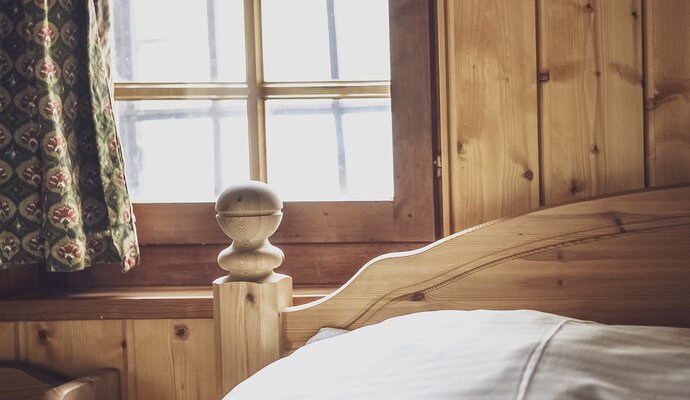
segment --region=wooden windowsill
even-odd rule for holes
[[[0,299],[0,321],[45,321],[70,320],[170,319],[196,319],[213,318],[213,306],[212,289],[208,287],[134,287],[75,289],[46,289],[30,291]],[[333,291],[336,287],[296,287],[293,292],[293,301],[295,305],[304,304],[318,299]]]

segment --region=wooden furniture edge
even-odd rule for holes
[[[101,369],[74,379],[63,378],[36,366],[24,363],[13,363],[1,362],[0,367],[0,397],[9,396],[13,399],[25,399],[62,400],[120,400],[120,390],[119,371],[111,368]]]
[[[0,298],[0,321],[48,321],[93,320],[158,319],[213,319],[213,294],[212,287],[118,287],[83,290],[55,290],[36,292],[29,292],[14,296]],[[318,299],[333,291],[336,287],[295,287],[293,291],[292,304],[304,304]]]
[[[505,309],[528,308],[607,323],[690,326],[690,183],[598,197],[535,210],[515,217],[496,220],[461,231],[418,250],[380,256],[369,262],[343,286],[324,298],[304,305],[291,307],[282,311],[283,355],[295,350],[324,326],[352,329],[411,312],[439,309]],[[627,307],[637,307],[638,315],[623,312]],[[607,279],[616,280],[614,292]],[[628,259],[633,252],[638,259]],[[665,309],[673,305],[678,309]]]
[[[45,400],[121,400],[119,371],[115,369],[102,369],[75,379],[53,388],[46,393],[43,398]]]

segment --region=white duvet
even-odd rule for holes
[[[238,386],[226,396],[226,400],[318,400],[429,399],[690,399],[690,330],[653,327],[607,326],[534,311],[436,311],[403,316],[305,346],[291,355],[268,366]]]

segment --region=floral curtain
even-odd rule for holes
[[[131,204],[127,192],[121,151],[116,132],[109,81],[108,45],[109,17],[108,0],[0,0],[0,36],[2,43],[0,56],[0,268],[30,263],[44,263],[48,271],[78,271],[100,262],[120,262],[125,271],[137,264],[139,255]]]

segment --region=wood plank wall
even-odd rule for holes
[[[446,161],[444,223],[448,234],[493,219],[591,196],[690,181],[690,0],[440,0],[438,9],[440,54],[441,130]]]
[[[30,363],[70,377],[77,377],[100,368],[112,367],[121,371],[122,400],[197,400],[216,399],[213,319],[188,319],[183,320],[118,320],[84,321],[18,322],[0,322],[0,361],[17,361]]]
[[[646,77],[647,81],[646,100],[648,139],[648,181],[651,186],[660,186],[690,181],[690,104],[690,0],[647,0],[646,8],[647,60]]]

